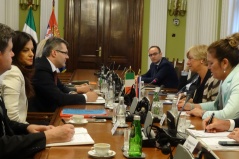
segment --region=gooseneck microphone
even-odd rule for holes
[[[119,70],[120,66],[119,64],[116,70],[117,72]]]
[[[185,102],[180,111],[178,115],[175,129],[175,133],[177,134],[178,125],[180,116],[182,112],[183,111],[186,104],[189,100],[191,98],[191,94],[188,94],[186,97],[186,98]]]
[[[180,89],[176,94],[177,95],[178,95],[183,92],[187,85],[186,85]]]
[[[143,87],[142,86],[141,90],[150,85],[153,84],[157,83],[158,79],[156,77],[155,79],[151,81],[151,82],[147,84]],[[161,89],[162,84],[160,87]]]

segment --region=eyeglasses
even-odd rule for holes
[[[68,55],[68,52],[63,51],[59,50],[54,50],[61,53],[62,53],[66,55]]]
[[[150,57],[155,56],[160,53],[154,53],[147,55]]]

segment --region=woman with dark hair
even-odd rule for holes
[[[195,104],[195,108],[188,112],[190,115],[202,117],[203,119],[210,116],[214,113],[216,118],[223,119],[232,119],[239,118],[239,63],[239,33],[235,33],[229,37],[213,42],[208,48],[208,52],[207,56],[208,66],[212,73],[213,77],[222,81],[219,88],[219,92],[215,100],[216,101],[197,104]],[[185,110],[190,110],[190,107],[186,107]]]
[[[13,58],[11,70],[8,71],[2,75],[3,80],[0,86],[2,94],[3,99],[4,99],[7,110],[8,115],[10,119],[19,122],[23,123],[27,123],[26,121],[28,106],[28,99],[34,96],[34,90],[31,84],[31,78],[34,72],[34,57],[36,49],[36,43],[32,37],[32,36],[24,32],[19,31],[15,31],[15,35],[12,40],[13,44],[12,50],[15,55]]]

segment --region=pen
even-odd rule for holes
[[[65,120],[63,119],[60,120],[64,123],[62,124],[66,124]]]
[[[209,120],[208,121],[207,125],[211,124],[214,116],[214,114],[213,112]],[[207,131],[205,127],[205,133]]]

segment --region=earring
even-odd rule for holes
[[[222,72],[225,73],[227,71],[225,70]]]

